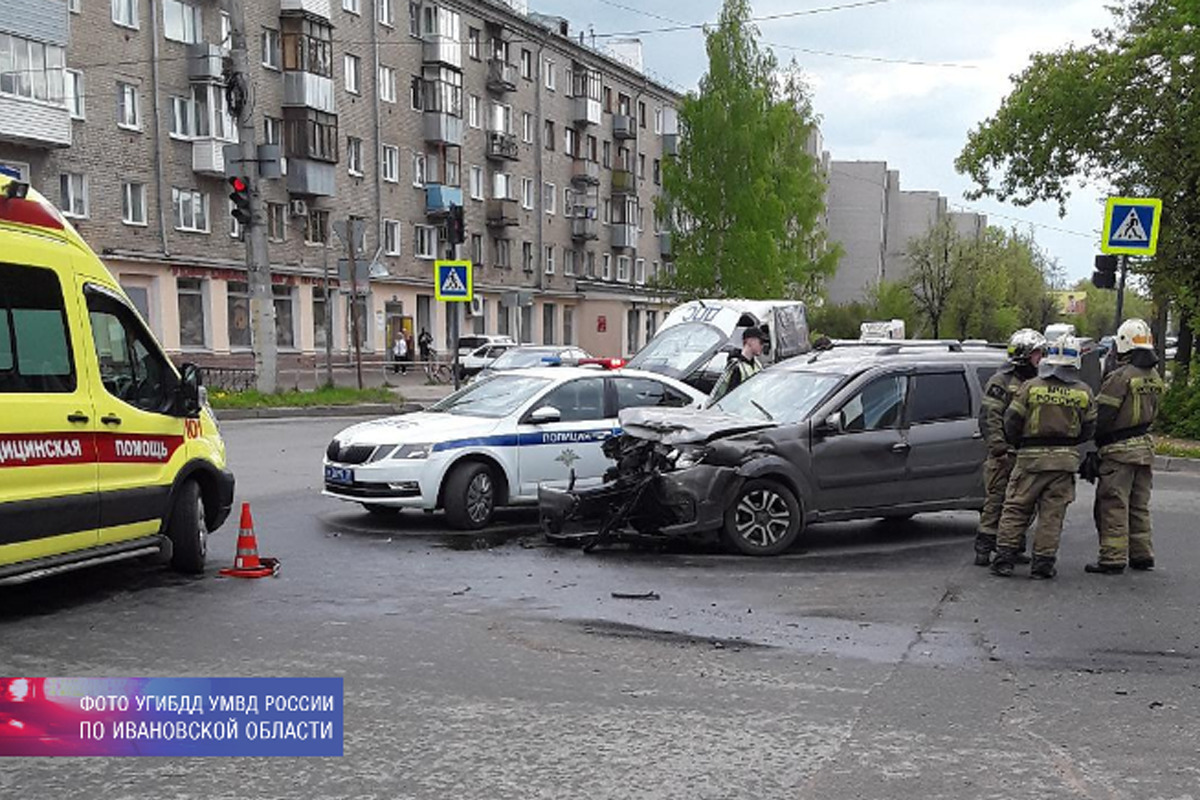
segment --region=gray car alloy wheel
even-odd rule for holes
[[[480,470],[472,479],[468,486],[466,496],[467,512],[472,522],[480,524],[486,521],[491,514],[494,503],[494,490],[492,478],[488,472]]]
[[[758,547],[771,547],[787,536],[792,525],[792,516],[790,508],[782,496],[773,489],[764,487],[746,493],[740,498],[735,511],[735,523],[737,536]]]

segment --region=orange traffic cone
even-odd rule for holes
[[[249,503],[244,501],[242,508],[234,567],[220,570],[221,575],[244,578],[260,578],[278,574],[280,566],[278,559],[259,557],[257,541],[253,528],[253,523]]]

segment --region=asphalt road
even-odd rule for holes
[[[0,593],[0,674],[95,676],[343,676],[346,689],[346,755],[339,759],[0,759],[0,798],[571,798],[1066,798],[1176,800],[1200,797],[1200,559],[1195,540],[1200,477],[1160,473],[1154,498],[1158,571],[1113,577],[1084,575],[1082,565],[1094,555],[1090,486],[1082,484],[1065,533],[1057,581],[999,580],[970,565],[974,518],[960,513],[917,518],[909,523],[828,524],[808,531],[796,551],[779,559],[751,560],[700,547],[664,553],[624,550],[589,553],[543,545],[531,512],[504,512],[498,527],[480,536],[451,533],[438,515],[408,514],[386,522],[318,494],[320,453],[342,420],[300,420],[225,424],[241,500],[251,501],[261,550],[284,561],[279,578],[242,582],[215,576],[233,555],[236,520],[212,538],[210,573],[194,580],[136,563],[97,569]],[[613,592],[658,592],[658,601],[614,600]]]

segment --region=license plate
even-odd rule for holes
[[[354,472],[352,469],[332,466],[325,466],[325,478],[326,482],[344,485],[352,485],[354,482]]]

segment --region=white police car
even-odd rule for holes
[[[497,505],[536,504],[539,485],[566,488],[573,470],[578,488],[600,484],[609,463],[600,448],[603,441],[620,432],[616,417],[622,409],[647,406],[701,407],[706,397],[684,383],[656,374],[628,370],[611,373],[572,367],[548,367],[498,374],[463,388],[425,411],[358,424],[340,432],[329,445],[324,463],[324,495],[361,504],[370,512],[383,515],[403,508],[444,509],[453,528],[476,529],[488,524]]]

